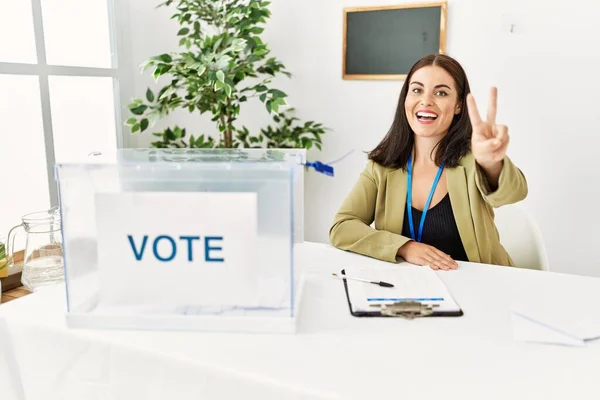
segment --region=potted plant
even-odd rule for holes
[[[158,6],[174,7],[175,11],[171,18],[177,20],[181,26],[178,34],[181,51],[152,57],[142,65],[142,71],[150,69],[156,82],[162,77],[168,78],[167,84],[155,92],[149,88],[145,91],[145,99],[135,98],[128,107],[133,116],[126,121],[133,134],[144,132],[152,128],[156,122],[174,110],[182,108],[192,113],[210,113],[219,133],[217,137],[205,134],[188,134],[187,130],[176,125],[152,134],[159,139],[151,143],[154,148],[236,148],[240,147],[287,148],[316,148],[320,150],[322,145],[321,137],[327,130],[322,124],[311,121],[300,123],[298,118],[293,116],[293,109],[282,110],[287,104],[285,92],[272,87],[272,79],[279,74],[292,76],[275,57],[269,56],[270,50],[260,37],[263,30],[262,26],[270,16],[269,2],[261,0],[168,0]],[[275,124],[253,134],[244,126],[236,126],[236,121],[240,113],[241,105],[255,97],[264,104],[267,112],[271,114]]]

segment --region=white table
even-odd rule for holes
[[[60,286],[0,306],[0,385],[2,398],[51,399],[278,399],[600,399],[600,343],[590,343],[585,349],[515,342],[513,338],[509,309],[511,300],[535,295],[542,301],[545,296],[560,293],[569,296],[594,289],[600,295],[600,279],[461,262],[458,271],[438,272],[466,314],[462,317],[408,320],[389,318],[354,318],[349,313],[342,282],[326,275],[350,262],[367,265],[378,261],[337,250],[325,245],[305,244],[298,261],[305,267],[307,277],[297,334],[290,335],[68,330],[64,318],[64,292]]]

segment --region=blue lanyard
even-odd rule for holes
[[[433,183],[429,196],[427,200],[421,217],[418,234],[418,239],[415,238],[412,210],[412,155],[410,155],[408,161],[408,174],[407,207],[409,222],[410,232],[412,239],[418,241],[416,242],[421,242],[423,229],[426,215],[430,205],[433,195],[435,191],[441,175],[444,168],[444,163],[441,164],[439,168],[436,176]]]

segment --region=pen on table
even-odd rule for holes
[[[384,287],[394,287],[394,285],[393,284],[381,281],[369,281],[371,280],[356,277],[352,277],[347,275],[342,274],[332,273],[333,276],[338,277],[344,279],[348,279],[360,281],[375,284]]]

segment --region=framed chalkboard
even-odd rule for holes
[[[445,53],[447,2],[404,4],[391,6],[348,8],[344,8],[343,57],[343,79],[391,79],[404,80],[411,66],[419,59],[428,54]]]

